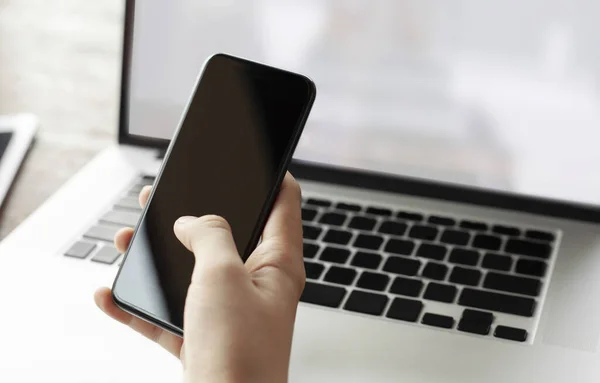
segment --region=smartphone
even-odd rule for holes
[[[234,242],[244,262],[257,245],[316,96],[315,84],[305,76],[225,54],[216,54],[205,62],[190,100],[168,149],[146,207],[143,211],[113,285],[112,293],[115,303],[124,310],[182,337],[184,306],[194,264],[194,256],[178,241],[173,232],[174,222],[183,215],[199,216],[214,214],[224,217],[231,226]]]

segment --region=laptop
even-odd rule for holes
[[[126,1],[118,143],[100,153],[0,244],[1,319],[0,382],[161,382],[181,379],[181,363],[154,344],[104,316],[92,302],[95,288],[112,283],[121,258],[110,241],[121,226],[135,226],[140,213],[136,195],[144,184],[152,184],[169,140],[204,58],[222,51],[305,73],[317,81],[319,96],[290,169],[299,181],[303,190],[304,252],[307,281],[297,313],[290,369],[290,382],[597,382],[600,378],[600,178],[597,174],[600,113],[600,72],[598,6],[586,1],[562,2],[428,1],[189,1]]]

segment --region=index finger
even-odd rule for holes
[[[143,209],[146,205],[152,190],[152,185],[145,185],[140,192],[138,198],[139,203],[141,208]]]

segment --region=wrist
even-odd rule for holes
[[[246,372],[229,370],[220,372],[210,371],[201,372],[188,370],[184,371],[183,380],[184,383],[287,383],[287,371],[284,373],[280,373],[274,370],[268,371],[260,371]]]

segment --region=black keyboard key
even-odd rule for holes
[[[541,277],[545,275],[547,267],[546,263],[542,261],[523,259],[517,261],[515,270],[517,273],[534,276]]]
[[[404,223],[395,221],[384,221],[381,225],[378,230],[380,233],[401,236],[406,232],[408,226]]]
[[[390,209],[378,207],[367,207],[366,209],[366,213],[368,214],[387,217],[392,215],[392,210]]]
[[[354,269],[344,268],[345,267],[331,266],[327,272],[324,278],[324,280],[329,282],[346,285],[351,285],[355,278],[357,273]]]
[[[509,239],[505,246],[505,251],[513,254],[530,256],[540,258],[548,259],[551,255],[552,247],[547,243],[535,242],[526,240],[518,239]]]
[[[459,298],[458,304],[464,306],[516,315],[527,317],[533,317],[536,304],[534,299],[499,293],[488,291],[476,290],[469,288],[464,288]]]
[[[505,326],[499,325],[495,327],[494,337],[509,340],[520,342],[526,342],[528,334],[527,330]]]
[[[114,264],[120,256],[120,254],[113,245],[107,245],[103,247],[97,252],[92,256],[91,261],[110,265]]]
[[[372,315],[382,315],[388,301],[388,297],[384,295],[354,290],[350,295],[344,306],[345,310],[367,314]]]
[[[484,223],[480,222],[473,221],[467,220],[465,220],[460,222],[459,226],[464,229],[476,231],[487,231],[488,229],[488,225]]]
[[[390,278],[384,274],[365,271],[360,276],[355,286],[365,289],[380,291],[384,291],[389,283]]]
[[[308,198],[308,201],[307,199],[306,204],[320,207],[329,207],[332,205],[331,201],[326,200],[322,199],[312,198]]]
[[[482,262],[482,267],[489,269],[504,271],[509,271],[512,267],[512,258],[509,256],[502,255],[491,253],[487,253],[484,258]]]
[[[454,302],[457,292],[456,286],[436,283],[434,282],[430,282],[427,287],[424,296],[425,299],[447,303],[451,303]]]
[[[471,320],[478,321],[491,324],[494,320],[494,316],[493,313],[482,311],[470,309],[464,309],[463,313],[461,318],[465,318]]]
[[[421,280],[407,278],[401,277],[396,277],[389,290],[393,294],[403,295],[413,297],[417,297],[421,294],[424,284]]]
[[[443,281],[446,277],[448,270],[448,266],[434,262],[428,262],[424,268],[421,274],[424,277],[431,279]]]
[[[421,265],[421,262],[417,260],[394,256],[389,256],[383,267],[383,271],[404,275],[413,276],[417,275]]]
[[[428,223],[436,225],[445,226],[453,226],[457,223],[454,219],[446,217],[438,216],[430,216],[428,219]]]
[[[370,231],[374,228],[376,223],[376,219],[362,216],[356,216],[354,217],[353,217],[348,225],[349,228],[355,229],[359,230]]]
[[[130,196],[134,196],[134,197],[138,196],[141,191],[145,185],[143,183],[139,183],[134,185],[129,189],[128,193]]]
[[[128,196],[124,197],[114,205],[118,208],[125,209],[134,210],[140,212],[142,209],[139,203],[139,200],[137,196]]]
[[[458,330],[461,331],[481,335],[488,335],[491,329],[491,327],[494,317],[492,313],[469,309],[465,309],[459,322],[458,326]]]
[[[339,307],[346,294],[346,289],[341,287],[325,285],[307,281],[301,296],[300,301],[324,306],[336,308]]]
[[[483,286],[489,289],[499,290],[514,293],[526,295],[535,296],[539,295],[541,288],[541,283],[538,279],[528,278],[490,272],[486,276]]]
[[[470,233],[462,231],[452,230],[445,230],[442,235],[440,239],[441,242],[454,245],[465,246],[469,243],[471,237]]]
[[[502,239],[498,236],[479,234],[474,237],[473,241],[472,246],[476,248],[495,251],[500,250],[502,243]]]
[[[432,241],[435,240],[438,234],[438,229],[432,226],[414,225],[410,230],[408,235],[412,238]]]
[[[354,212],[358,212],[362,210],[362,207],[356,204],[353,204],[340,202],[336,205],[336,209],[341,210],[349,211]]]
[[[351,254],[350,250],[344,248],[334,247],[327,246],[321,253],[319,259],[323,261],[342,264],[346,263]]]
[[[381,246],[383,242],[383,237],[377,235],[363,234],[359,234],[355,240],[353,246],[358,248],[374,250],[378,250]]]
[[[536,240],[545,241],[551,242],[555,240],[555,236],[553,233],[536,230],[527,230],[524,235],[528,238]]]
[[[135,227],[137,224],[140,214],[137,212],[121,210],[113,210],[108,212],[100,218],[100,221],[124,226]]]
[[[96,246],[96,244],[84,241],[77,241],[63,254],[70,257],[82,259],[86,258],[92,251]]]
[[[396,214],[396,217],[404,220],[418,222],[422,221],[424,218],[422,214],[410,212],[405,212],[401,211]]]
[[[83,236],[89,238],[100,240],[112,243],[114,239],[115,234],[121,229],[117,226],[110,226],[99,224],[90,228]]]
[[[415,300],[408,299],[402,298],[394,298],[390,307],[386,315],[389,318],[396,319],[409,322],[416,322],[420,315],[423,307],[423,303],[419,301]]]
[[[517,237],[521,235],[521,231],[519,228],[502,225],[496,225],[492,227],[492,232],[496,234],[511,236],[513,236]]]
[[[303,227],[303,237],[304,239],[317,240],[320,235],[322,231],[322,229],[318,227],[313,226],[304,224]]]
[[[436,260],[442,261],[446,257],[447,249],[445,246],[422,243],[417,250],[416,255],[419,257]]]
[[[152,186],[155,180],[153,177],[145,177],[136,181],[136,184],[131,187],[128,192],[129,195],[132,196],[138,197],[140,193],[145,186]]]
[[[302,208],[302,220],[304,221],[309,222],[313,221],[317,214],[317,210],[304,207],[306,208]]]
[[[308,262],[305,261],[304,263],[306,275],[306,278],[311,279],[316,279],[320,278],[321,275],[324,270],[324,265],[318,263]]]
[[[477,251],[459,248],[455,248],[450,252],[449,262],[459,264],[471,266],[476,266],[478,263],[480,255]]]
[[[320,248],[320,246],[316,244],[312,243],[304,242],[303,245],[303,254],[304,258],[314,258],[318,252]]]
[[[403,255],[411,255],[415,247],[415,243],[413,241],[396,239],[390,239],[386,244],[384,248],[385,252]]]
[[[347,218],[346,214],[344,213],[327,212],[322,215],[319,220],[320,223],[329,225],[338,226],[342,226],[345,222]]]
[[[383,258],[382,256],[376,253],[367,252],[363,251],[357,251],[354,256],[351,262],[351,265],[358,267],[372,269],[377,269]]]
[[[145,185],[134,185],[127,193],[126,195],[130,197],[139,197],[140,192],[144,186]]]
[[[350,241],[352,237],[352,233],[345,230],[329,229],[323,238],[323,242],[341,245],[347,245]]]
[[[426,313],[422,319],[422,323],[426,325],[443,328],[448,329],[453,328],[454,324],[454,320],[452,317],[441,315],[430,313]]]
[[[450,282],[464,285],[477,286],[479,283],[482,276],[481,271],[474,269],[465,268],[457,266],[453,268],[453,269],[449,279]]]

